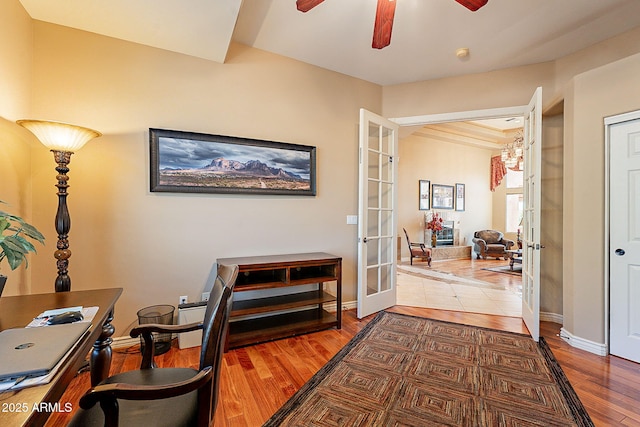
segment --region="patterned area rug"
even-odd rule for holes
[[[277,412],[266,422],[266,426],[593,426],[591,420],[542,337],[539,345],[525,335],[480,328],[392,313],[382,312],[360,332]]]

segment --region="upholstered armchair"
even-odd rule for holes
[[[474,233],[474,237],[472,240],[474,244],[474,250],[476,253],[477,259],[491,257],[498,259],[503,256],[506,261],[508,258],[507,251],[516,244],[513,240],[505,239],[502,232],[494,230],[482,230]]]
[[[424,260],[426,259],[429,267],[431,266],[432,256],[432,252],[430,248],[426,248],[425,243],[415,243],[411,242],[406,229],[403,228],[404,233],[407,241],[410,254],[410,264],[413,265],[413,258],[419,258]]]

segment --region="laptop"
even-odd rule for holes
[[[91,322],[77,322],[75,323],[29,328],[12,328],[0,332],[0,382],[21,380],[49,374],[63,357],[75,344],[90,327]]]

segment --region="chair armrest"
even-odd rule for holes
[[[119,412],[117,399],[132,400],[152,400],[161,399],[178,396],[194,391],[203,386],[212,379],[212,367],[209,366],[199,372],[193,377],[187,380],[167,385],[137,385],[121,383],[102,384],[95,387],[86,392],[80,399],[80,407],[86,410],[92,408],[98,401],[105,415],[105,426],[117,426]]]
[[[474,237],[473,239],[472,237],[472,242],[476,244],[481,247],[486,248],[487,246],[487,244],[485,240],[483,239]]]
[[[148,324],[140,325],[134,328],[130,332],[130,337],[135,338],[146,333],[175,333],[188,332],[204,328],[201,321],[192,323],[181,325]]]
[[[410,246],[413,247],[419,247],[425,256],[426,254],[427,256],[427,252],[426,247],[424,243],[411,243]]]
[[[508,250],[513,246],[515,245],[515,241],[508,239],[504,239],[503,237],[502,242],[506,248],[506,250]]]
[[[202,322],[196,322],[182,325],[144,324],[134,328],[130,332],[130,337],[135,338],[141,335],[144,341],[144,347],[140,369],[149,369],[157,367],[154,361],[155,346],[152,333],[176,333],[193,331],[204,328]]]

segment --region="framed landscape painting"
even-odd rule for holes
[[[149,132],[150,144],[150,191],[155,192],[235,193],[316,196],[316,147],[228,136],[214,135],[150,128]]]

